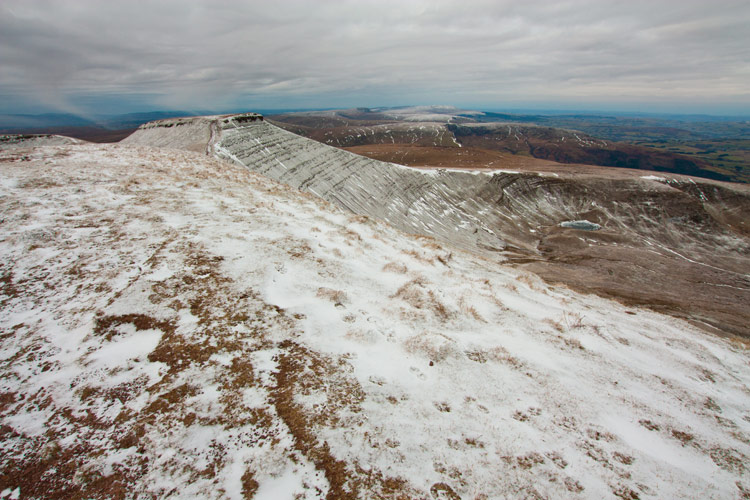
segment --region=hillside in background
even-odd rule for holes
[[[737,182],[750,182],[750,161],[748,143],[750,139],[750,123],[746,120],[735,120],[710,117],[641,117],[594,115],[525,115],[461,110],[449,107],[416,107],[412,108],[385,108],[296,113],[270,116],[271,120],[294,132],[338,147],[351,148],[355,152],[390,161],[401,157],[401,164],[418,165],[467,166],[465,155],[473,156],[472,166],[487,166],[493,159],[493,151],[561,162],[662,171]],[[454,136],[453,141],[445,137],[440,140],[430,141],[431,132],[421,133],[416,121],[426,124],[441,124]],[[460,146],[471,150],[460,154],[447,148]],[[405,135],[402,128],[406,123],[413,132]]]
[[[750,182],[750,117],[715,117],[702,115],[622,116],[587,114],[573,114],[529,115],[487,112],[478,117],[472,114],[466,116],[479,121],[501,121],[519,123],[527,123],[579,130],[591,135],[612,141],[619,141],[678,154],[707,162],[712,170],[738,182]]]

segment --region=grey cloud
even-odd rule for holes
[[[220,1],[103,2],[90,0],[29,2],[6,0],[0,8],[0,95],[44,99],[61,103],[76,95],[153,95],[155,106],[206,108],[243,102],[299,105],[398,104],[409,98],[427,102],[487,105],[535,101],[571,103],[633,101],[714,102],[750,109],[750,40],[746,27],[750,5],[736,1],[530,1],[311,1],[244,2]],[[342,102],[357,95],[360,102]]]

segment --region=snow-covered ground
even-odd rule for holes
[[[375,110],[395,119],[410,122],[449,122],[461,116],[474,116],[483,115],[484,113],[480,111],[464,110],[451,106],[432,105],[428,106],[417,106],[394,108],[377,108]]]
[[[20,148],[28,148],[40,146],[66,145],[75,144],[81,144],[86,141],[64,136],[45,134],[6,134],[0,136],[0,150],[4,150]]]
[[[428,237],[407,235],[366,217],[354,215],[235,165],[195,153],[130,146],[80,144],[0,154],[0,498],[125,498],[143,496],[182,498],[653,498],[737,498],[750,496],[750,367],[747,346],[711,336],[673,318],[555,287],[492,259],[454,250]]]

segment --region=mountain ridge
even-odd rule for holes
[[[179,149],[193,143],[196,151],[202,150],[311,193],[352,212],[383,220],[405,232],[427,235],[451,245],[532,269],[547,279],[562,282],[584,292],[594,292],[694,320],[712,331],[747,336],[750,319],[741,305],[750,299],[748,216],[750,191],[747,186],[677,176],[659,177],[628,169],[603,169],[564,174],[565,168],[518,172],[499,169],[482,172],[462,172],[443,169],[416,170],[359,156],[289,133],[255,115],[224,115],[215,117],[166,120],[142,127],[122,143],[167,146],[171,140]],[[587,219],[604,229],[588,233],[560,226],[562,222]],[[253,120],[243,121],[242,116],[254,116]]]

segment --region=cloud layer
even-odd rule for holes
[[[750,112],[750,36],[747,29],[750,7],[747,1],[716,0],[544,1],[320,1],[188,1],[37,1],[5,0],[0,6],[0,106],[5,110],[39,105],[58,109],[122,107],[201,109],[234,107],[310,107],[439,103],[475,106],[544,105],[578,107],[642,107]]]

